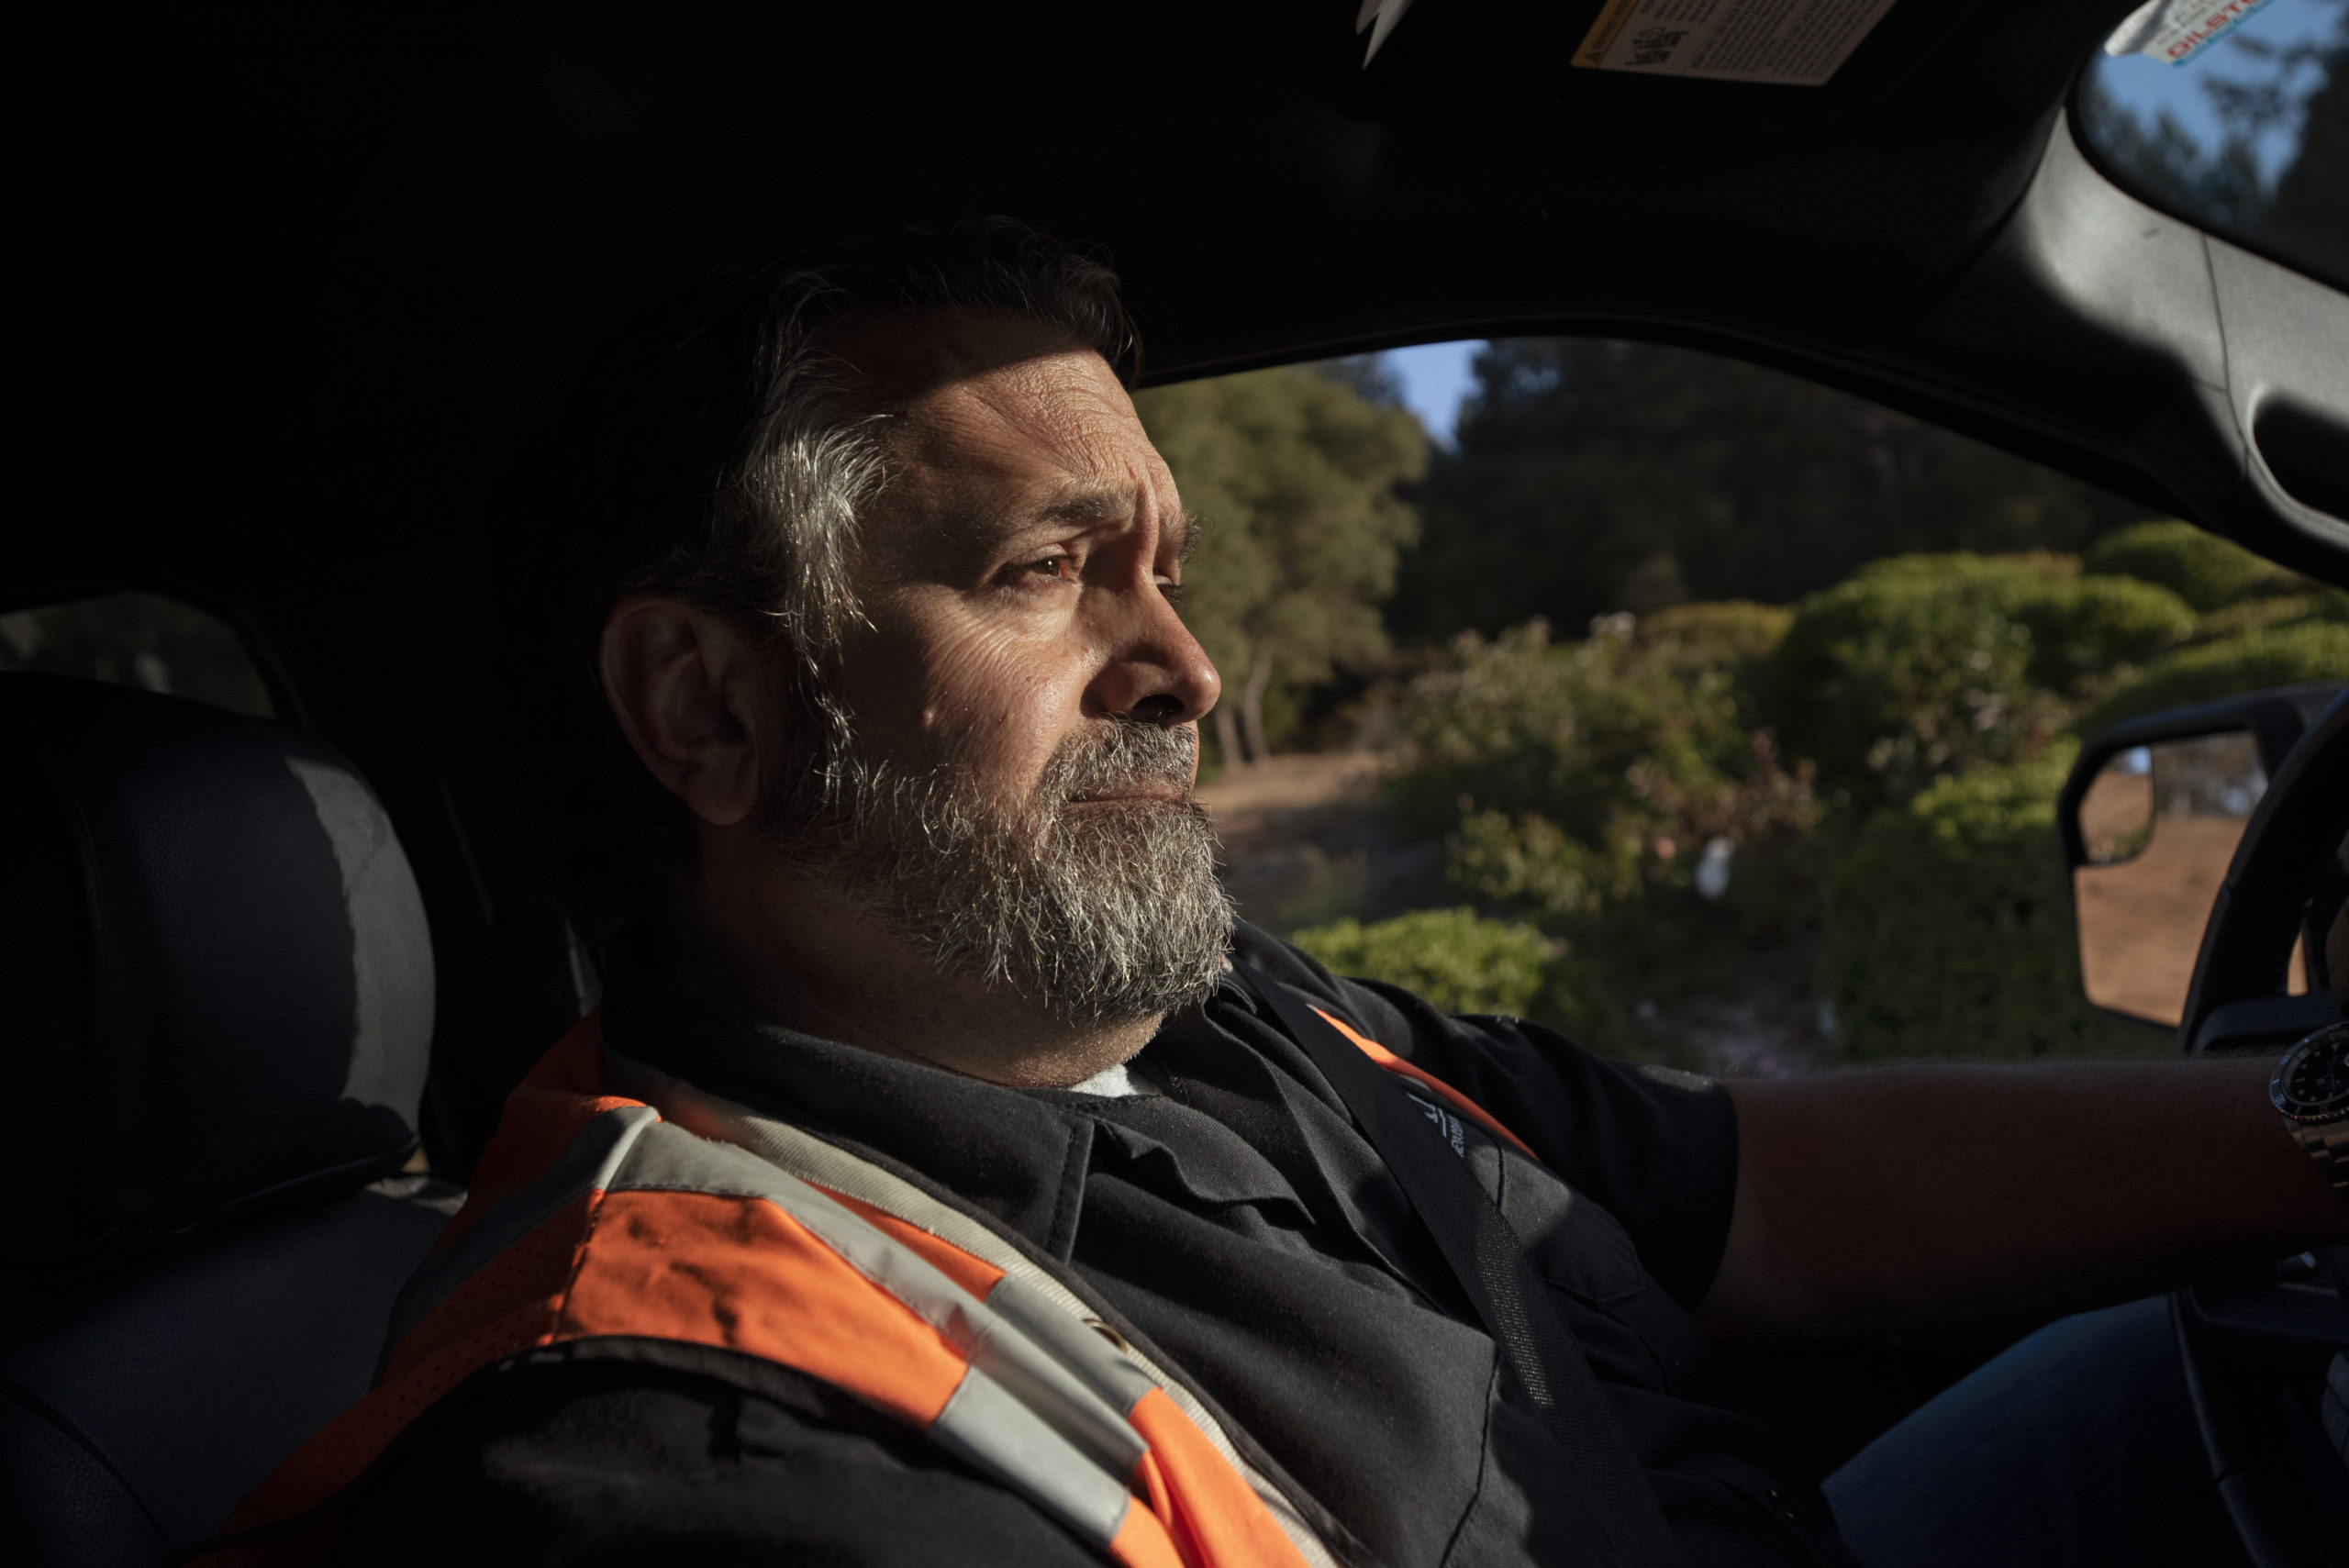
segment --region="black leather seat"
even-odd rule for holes
[[[169,1562],[216,1530],[239,1498],[370,1384],[393,1296],[443,1226],[454,1190],[397,1173],[412,1154],[431,1029],[434,979],[429,933],[415,881],[380,805],[348,762],[278,727],[176,699],[68,678],[0,673],[0,1068],[8,1090],[11,1179],[0,1198],[0,1550],[13,1561],[118,1565]]]

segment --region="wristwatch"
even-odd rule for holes
[[[2303,1039],[2281,1058],[2271,1080],[2270,1097],[2288,1128],[2338,1190],[2349,1191],[2349,1021],[2332,1025]]]

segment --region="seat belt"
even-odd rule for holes
[[[1292,989],[1236,961],[1233,969],[1270,1007],[1348,1107],[1431,1232],[1498,1351],[1502,1364],[1586,1485],[1618,1561],[1627,1568],[1675,1568],[1681,1557],[1651,1489],[1606,1404],[1586,1359],[1501,1211],[1394,1075],[1377,1064]]]

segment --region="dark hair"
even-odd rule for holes
[[[846,568],[858,518],[882,483],[878,431],[854,397],[846,366],[826,346],[847,320],[907,310],[1009,311],[1047,324],[1098,351],[1129,384],[1139,370],[1140,345],[1106,261],[1001,217],[716,271],[663,302],[613,344],[583,383],[528,516],[504,540],[510,669],[518,677],[507,728],[553,835],[560,893],[576,928],[597,947],[645,896],[654,867],[688,845],[682,806],[644,770],[619,731],[601,688],[596,652],[610,607],[632,593],[669,593],[785,641],[798,674],[796,719],[845,734],[828,662],[856,607]]]

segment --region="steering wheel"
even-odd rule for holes
[[[2269,1274],[2197,1286],[2176,1293],[2172,1301],[2186,1382],[2216,1483],[2247,1552],[2257,1568],[2349,1562],[2349,1247],[2285,1261]],[[2207,925],[2179,1032],[2187,1051],[2281,1046],[2342,1018],[2349,974],[2325,974],[2330,989],[2294,998],[2287,994],[2292,948],[2306,931],[2320,951],[2324,933],[2310,930],[2310,909],[2330,905],[2341,874],[2340,851],[2349,828],[2349,690],[2335,697],[2286,758],[2248,822]],[[2312,951],[2311,980],[2322,970]]]

